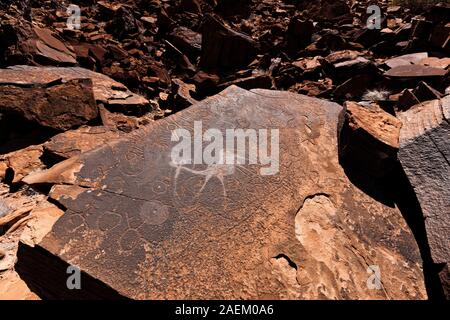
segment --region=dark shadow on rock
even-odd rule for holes
[[[371,151],[375,147],[366,142],[377,143],[368,137],[361,139],[351,132],[345,118],[345,108],[340,115],[338,127],[338,139],[339,161],[347,176],[352,183],[362,191],[370,196],[374,199],[390,207],[396,207],[393,201],[384,188],[387,171],[391,168],[385,167],[386,171],[383,171],[381,162],[377,161]]]
[[[3,113],[0,117],[0,154],[4,154],[22,149],[32,145],[41,144],[57,133],[57,131],[53,129],[44,127],[24,119],[17,115]]]
[[[18,261],[15,268],[19,275],[24,280],[31,291],[38,295],[41,299],[56,300],[129,300],[116,291],[99,280],[80,270],[80,281],[81,289],[69,289],[67,284],[69,277],[76,274],[73,270],[67,269],[70,265],[65,261],[51,254],[46,250],[38,246],[32,249],[27,244],[19,243],[17,255]]]
[[[399,209],[412,232],[418,245],[423,263],[423,267],[426,289],[430,300],[445,300],[444,292],[439,278],[439,274],[445,265],[439,264],[435,264],[431,257],[431,253],[426,233],[424,218],[421,207],[413,188],[410,183],[400,163],[397,162],[396,167],[386,185],[388,193],[393,197],[395,203]]]
[[[388,206],[393,207],[397,206],[411,231],[419,248],[423,264],[423,268],[425,284],[428,296],[430,300],[445,300],[445,294],[439,276],[445,265],[435,264],[432,260],[425,227],[424,217],[417,197],[401,165],[397,159],[389,159],[384,164],[374,159],[370,149],[374,149],[370,144],[370,140],[364,139],[355,139],[355,134],[350,134],[348,126],[345,122],[345,109],[341,114],[338,128],[339,146],[339,161],[350,181],[362,191],[376,200]],[[364,141],[369,141],[369,144],[365,144]]]

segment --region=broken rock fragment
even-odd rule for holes
[[[403,298],[421,299],[426,297],[420,257],[414,238],[397,208],[378,202],[355,186],[347,177],[338,161],[337,132],[341,105],[288,92],[255,89],[250,91],[231,86],[220,93],[177,113],[134,132],[126,137],[60,163],[45,172],[29,175],[24,181],[29,184],[55,182],[50,195],[67,209],[46,237],[33,247],[21,242],[16,269],[30,287],[44,297],[87,298],[108,297],[142,299],[227,299],[330,298],[334,299]],[[239,155],[234,148],[218,142],[214,154],[240,159],[239,163],[209,162],[208,157],[208,132],[224,143],[228,129],[243,129],[249,136],[248,152]],[[202,156],[202,164],[194,165],[187,158],[180,162],[174,151],[184,143],[191,152],[189,137],[205,134],[194,156]],[[83,270],[83,290],[67,290],[67,267],[72,263]],[[367,286],[367,265],[377,265],[383,273],[383,290],[370,290]],[[253,157],[259,149],[269,157]]]
[[[44,87],[59,81],[66,82],[73,80],[79,80],[84,84],[85,80],[82,81],[78,79],[89,79],[92,83],[92,89],[95,101],[110,107],[113,109],[125,106],[129,108],[138,109],[145,108],[149,102],[142,96],[135,94],[128,90],[126,86],[102,74],[85,69],[76,67],[63,68],[55,67],[41,67],[19,66],[14,66],[9,68],[0,70],[0,86],[7,85],[11,85],[19,87],[40,86]]]
[[[397,103],[397,109],[400,110],[406,110],[412,106],[413,106],[420,103],[419,99],[415,96],[414,91],[410,89],[404,89],[399,96]]]
[[[329,74],[332,79],[338,81],[336,82],[341,83],[346,80],[347,80],[355,75],[367,75],[368,77],[375,78],[378,72],[378,71],[374,64],[369,60],[363,57],[357,57],[351,60],[346,60],[334,63],[327,68]]]
[[[393,68],[404,65],[418,64],[423,60],[428,58],[428,53],[426,52],[421,52],[419,53],[407,54],[386,60],[384,63],[386,65],[390,68]]]
[[[398,119],[385,111],[375,104],[367,106],[363,106],[353,102],[346,102],[344,106],[345,110],[343,113],[344,121],[340,130],[340,137],[339,146],[341,159],[351,166],[362,169],[366,174],[378,177],[386,176],[396,159],[401,123]]]
[[[118,139],[121,135],[120,131],[114,131],[102,126],[91,127],[85,126],[77,129],[64,132],[56,135],[43,145],[44,151],[54,158],[66,159],[80,154]]]
[[[124,40],[122,39],[128,38],[141,31],[143,27],[141,22],[135,18],[131,8],[125,6],[121,6],[116,10],[114,11],[113,18],[107,23],[106,28],[108,31],[119,39]]]
[[[233,30],[228,27],[211,15],[207,15],[202,27],[202,51],[200,63],[203,68],[208,69],[214,69],[219,68],[232,69],[246,66],[255,58],[258,45],[251,37]]]
[[[4,192],[9,188],[1,182],[0,184],[0,235],[2,235],[9,232],[22,223],[27,221],[30,214],[38,205],[45,201],[45,196],[34,191],[33,189],[26,187],[20,189],[14,193]]]
[[[288,50],[294,54],[300,49],[304,48],[307,45],[311,43],[311,38],[315,30],[313,22],[309,20],[306,21],[294,16],[290,21],[287,32],[287,42]]]
[[[415,89],[411,90],[412,89],[407,89],[403,90],[399,96],[397,104],[397,108],[402,111],[404,111],[415,105],[420,104],[418,103],[432,100],[439,99],[443,96],[440,92],[433,88],[424,81],[420,81],[418,85]]]
[[[197,56],[201,53],[202,36],[198,33],[191,30],[185,27],[177,27],[172,31],[170,35],[172,39],[174,45],[178,48],[184,53],[190,56]]]
[[[414,78],[435,77],[442,77],[446,75],[447,71],[441,68],[439,68],[417,64],[411,64],[409,65],[404,65],[396,66],[384,73],[384,75],[388,77],[399,78]]]
[[[93,93],[92,81],[89,79],[72,79],[64,82],[57,78],[52,81],[44,82],[45,74],[41,74],[42,79],[35,82],[24,74],[10,70],[0,70],[0,111],[8,113],[18,114],[29,120],[36,122],[44,126],[63,131],[86,123],[96,118],[98,114],[98,110]],[[22,80],[16,81],[15,77],[21,77]]]
[[[0,42],[5,46],[4,50],[0,50],[3,55],[0,60],[4,60],[7,64],[27,63],[34,64],[73,65],[76,64],[76,56],[72,47],[66,44],[60,39],[49,29],[33,26],[27,21],[22,20],[18,21],[12,17],[0,24]]]
[[[414,92],[415,96],[421,101],[425,101],[439,99],[442,97],[442,94],[438,91],[433,88],[425,82],[421,81],[415,89]]]

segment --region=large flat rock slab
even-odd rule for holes
[[[125,297],[135,299],[308,299],[426,298],[420,256],[416,243],[399,210],[392,204],[378,202],[354,186],[348,179],[338,161],[337,134],[341,105],[292,93],[258,89],[249,91],[232,86],[222,92],[172,116],[136,131],[129,136],[69,159],[44,172],[30,175],[23,180],[29,184],[54,183],[50,196],[68,209],[48,235],[33,248],[21,242],[16,269],[27,284],[45,298]],[[198,134],[199,124],[203,133],[221,133],[225,137],[227,129],[251,129],[260,145],[249,145],[239,164],[193,164],[173,160],[172,153],[181,136]],[[77,265],[82,271],[82,290],[66,290],[67,265]],[[371,273],[367,269],[380,271],[381,283],[369,285]],[[264,163],[265,151],[274,156],[278,145],[279,155]],[[235,155],[235,151],[227,147],[222,154],[227,157]],[[211,144],[203,140],[204,151]],[[256,153],[257,162],[248,163]],[[268,141],[268,150],[264,149],[264,141]],[[193,149],[202,150],[198,143]]]

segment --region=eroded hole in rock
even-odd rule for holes
[[[41,161],[49,168],[60,162],[61,162],[67,159],[66,158],[48,150],[48,149],[45,148],[44,147],[42,156],[40,158]]]
[[[281,295],[286,298],[291,299],[299,298],[298,292],[301,291],[301,287],[298,281],[297,277],[298,267],[296,263],[290,258],[285,254],[282,253],[270,259],[272,265],[273,271],[284,288],[281,290],[285,292]]]
[[[274,259],[279,260],[281,259],[286,261],[287,264],[292,268],[296,270],[298,269],[297,264],[293,261],[286,255],[281,253],[274,257]]]
[[[13,169],[12,168],[8,168],[5,170],[5,174],[4,183],[5,183],[9,185],[11,185],[12,182],[14,178],[14,174],[15,174]]]

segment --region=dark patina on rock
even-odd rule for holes
[[[409,180],[415,191],[424,215],[425,225],[432,258],[435,263],[445,265],[441,279],[446,295],[450,298],[448,265],[450,261],[450,159],[450,95],[442,99],[429,101],[412,107],[405,112],[398,114],[403,123],[400,135],[400,147],[398,157]]]
[[[342,107],[337,104],[292,93],[258,89],[249,91],[232,86],[222,92],[172,116],[136,131],[126,137],[58,164],[49,170],[28,176],[23,180],[29,184],[54,183],[50,196],[68,209],[45,239],[33,248],[22,243],[19,248],[17,270],[32,288],[45,296],[78,298],[95,297],[100,282],[110,291],[110,298],[119,296],[137,299],[233,299],[406,298],[426,298],[421,269],[421,259],[414,239],[397,208],[378,202],[354,186],[346,176],[338,161],[337,136],[339,117]],[[173,129],[184,128],[192,133],[195,121],[202,120],[203,131],[214,128],[223,132],[227,129],[255,129],[261,141],[260,129],[279,130],[279,171],[272,175],[262,175],[260,170],[267,166],[258,164],[214,165],[173,164],[170,151],[177,142],[171,140]],[[66,290],[66,268],[70,264],[80,267],[85,280],[83,290]],[[379,266],[384,279],[379,291],[367,288],[368,269],[372,265]],[[42,268],[37,277],[36,269],[44,262],[52,267]]]

